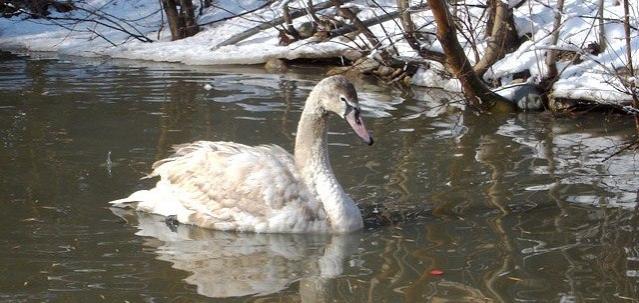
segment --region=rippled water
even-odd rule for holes
[[[593,113],[559,118],[546,113],[479,115],[461,110],[454,95],[426,89],[403,93],[360,80],[356,83],[366,110],[367,125],[375,133],[377,144],[371,147],[362,145],[343,122],[333,119],[329,136],[332,165],[345,188],[376,223],[392,220],[397,224],[370,227],[361,232],[343,236],[269,235],[225,233],[167,224],[163,218],[108,209],[106,202],[151,185],[152,181],[138,180],[149,171],[152,162],[169,155],[171,145],[200,139],[237,141],[248,144],[276,143],[290,150],[303,99],[324,72],[320,69],[299,67],[285,75],[267,74],[256,68],[192,67],[174,64],[35,56],[27,57],[3,56],[0,62],[0,255],[0,301],[105,302],[199,302],[203,301],[310,302],[539,302],[634,302],[639,296],[639,242],[637,205],[637,157],[630,150],[606,159],[632,138],[633,124],[626,116]],[[444,271],[442,275],[434,275],[433,269]]]

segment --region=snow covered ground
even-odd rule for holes
[[[332,58],[340,56],[347,49],[357,47],[352,41],[340,37],[325,41],[316,41],[312,38],[283,46],[279,45],[278,31],[272,28],[263,31],[236,44],[218,47],[222,42],[234,35],[280,16],[285,1],[276,1],[266,7],[240,17],[203,26],[201,32],[192,37],[170,42],[170,33],[157,0],[85,0],[76,2],[81,9],[66,13],[51,13],[54,18],[69,17],[94,21],[79,21],[26,19],[22,17],[0,18],[0,48],[36,51],[53,51],[69,55],[96,56],[175,62],[198,65],[241,64],[260,64],[271,58]],[[608,47],[603,53],[586,58],[582,63],[560,66],[561,77],[554,86],[554,96],[615,103],[630,100],[630,96],[620,91],[622,84],[611,74],[625,65],[625,43],[623,39],[622,8],[615,0],[606,0],[604,12],[607,22],[604,29]],[[528,82],[538,80],[544,72],[544,53],[550,43],[555,1],[525,1],[515,9],[515,21],[519,34],[532,37],[516,50],[495,64],[484,76],[488,79],[499,79],[508,85],[513,73],[529,70],[531,77]],[[596,0],[566,0],[563,17],[563,23],[558,47],[565,49],[581,49],[589,43],[598,41]],[[197,21],[202,24],[228,17],[232,14],[255,9],[265,4],[260,0],[214,0],[216,6],[203,10]],[[384,46],[395,49],[400,56],[417,56],[404,40],[397,20],[391,20],[370,28]],[[487,42],[481,24],[484,9],[480,7],[469,8],[468,15],[462,10],[458,11],[470,26],[464,35],[473,37],[478,46],[476,50],[480,56]],[[357,16],[363,21],[383,14],[385,10],[393,10],[396,6],[396,0],[357,0],[347,4],[361,9]],[[441,78],[438,73],[421,69],[412,79],[416,85],[441,87],[452,90],[460,90],[457,81]],[[430,10],[413,11],[413,18],[417,26],[428,32],[435,31]],[[149,43],[136,40],[118,28],[156,41]],[[292,0],[290,9],[303,8],[306,1]],[[639,48],[639,38],[633,34],[632,43],[634,56]],[[466,45],[468,57],[474,62],[475,54],[470,45]],[[439,43],[433,38],[429,47],[434,50],[441,50]],[[308,15],[294,20],[297,25],[311,20]],[[485,4],[480,0],[468,0],[468,4]],[[319,13],[332,14],[334,9],[330,8]],[[636,24],[636,19],[633,15],[631,23]],[[362,44],[363,39],[353,39]],[[422,2],[414,0],[412,5]],[[639,8],[635,1],[634,7]]]
[[[10,19],[0,18],[0,46],[5,49],[23,49],[37,51],[54,51],[69,55],[92,56],[106,56],[122,58],[174,62],[197,65],[242,64],[252,64],[263,63],[272,58],[284,58],[288,59],[336,57],[347,47],[338,43],[324,43],[314,44],[307,41],[301,41],[285,46],[279,46],[278,32],[274,29],[266,30],[235,45],[219,47],[216,46],[233,35],[280,16],[283,2],[279,1],[265,8],[244,16],[203,27],[202,31],[195,36],[176,41],[170,41],[170,33],[167,25],[161,26],[164,20],[158,0],[89,0],[80,5],[88,11],[100,10],[103,15],[111,15],[113,20],[120,19],[127,20],[131,26],[121,23],[128,32],[137,31],[157,42],[147,43],[133,39],[124,32],[91,22],[48,21],[15,17]],[[227,17],[231,14],[253,9],[262,5],[265,1],[253,0],[236,1],[216,1],[216,5],[225,9],[207,8],[197,20],[202,24]],[[97,19],[86,12],[73,11],[67,14],[53,13],[53,17],[71,17],[83,19]],[[297,18],[297,23],[309,20],[306,18]]]
[[[561,78],[554,84],[554,96],[559,97],[616,103],[631,100],[631,96],[622,92],[624,85],[614,76],[615,71],[626,66],[626,51],[623,26],[623,7],[618,0],[604,0],[604,8],[606,48],[600,55],[587,56],[581,64],[559,64],[558,68],[561,72]],[[515,51],[511,53],[494,65],[487,74],[487,78],[500,78],[516,72],[528,70],[533,78],[538,78],[545,73],[544,54],[551,42],[552,23],[556,1],[525,3],[515,10],[515,21],[519,35],[527,34],[533,38],[525,42]],[[586,48],[590,43],[597,42],[599,33],[597,15],[598,5],[596,0],[567,0],[564,5],[564,12],[562,16],[562,24],[557,49],[580,50]],[[635,29],[631,36],[632,54],[636,59],[639,42]],[[637,17],[631,12],[630,22],[636,29]],[[638,1],[630,1],[634,9],[639,8]]]

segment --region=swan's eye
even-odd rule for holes
[[[348,104],[348,103],[347,99],[343,96],[340,96],[340,101],[344,102]]]

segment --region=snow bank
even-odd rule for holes
[[[203,26],[197,35],[177,41],[170,41],[170,35],[157,0],[87,0],[78,3],[81,9],[66,13],[52,13],[55,18],[67,17],[98,20],[104,24],[89,22],[50,21],[34,19],[24,20],[20,17],[0,18],[0,47],[6,49],[23,49],[35,51],[52,51],[70,55],[94,56],[174,62],[197,65],[242,64],[260,64],[272,58],[296,59],[301,58],[335,58],[346,50],[368,42],[362,37],[349,40],[337,37],[327,41],[316,41],[312,38],[283,46],[279,45],[278,31],[272,28],[263,31],[236,44],[219,47],[222,42],[239,33],[280,16],[285,1],[275,1],[268,6],[243,16]],[[561,77],[554,86],[554,96],[617,103],[629,100],[630,96],[620,91],[623,85],[610,73],[624,66],[625,48],[622,23],[623,9],[612,0],[606,0],[605,17],[612,20],[605,25],[608,46],[603,53],[585,60],[581,64],[560,66]],[[513,73],[529,71],[533,80],[545,73],[544,55],[550,42],[555,2],[528,1],[513,11],[519,35],[530,35],[530,40],[498,62],[485,74],[486,79],[499,79],[508,85]],[[596,42],[598,35],[595,16],[597,10],[596,1],[566,0],[559,48],[583,49],[582,42]],[[480,0],[467,0],[467,4],[479,4],[467,10],[458,10],[459,18],[468,20],[464,35],[472,38],[478,47],[474,50],[468,45],[463,45],[472,64],[477,56],[481,56],[487,42],[482,25],[486,17]],[[404,40],[397,20],[391,20],[370,28],[384,47],[403,57],[418,56]],[[215,2],[219,7],[205,8],[197,21],[202,24],[222,19],[237,13],[253,10],[262,6],[266,2],[259,0],[220,0]],[[396,0],[357,0],[347,4],[359,10],[358,17],[363,20],[382,15],[396,6]],[[437,71],[421,70],[413,77],[413,85],[440,87],[455,91],[460,89],[459,81],[443,79]],[[435,32],[432,13],[427,10],[413,11],[413,20],[422,31]],[[120,31],[108,27],[110,18],[127,21],[116,23],[125,30],[152,39],[154,43],[141,42]],[[441,50],[441,45],[432,36],[430,41],[424,41],[433,50]],[[305,1],[294,0],[289,2],[292,9],[303,8]],[[312,20],[307,15],[293,20],[296,25]],[[639,37],[634,36],[632,44],[635,55],[639,46]],[[89,12],[100,10],[103,18],[98,18]],[[319,13],[334,13],[330,8]],[[465,40],[461,34],[459,39],[463,44]],[[413,0],[413,5],[422,1]]]
[[[53,51],[68,55],[97,56],[185,63],[195,65],[250,64],[264,63],[271,58],[295,59],[300,58],[334,58],[345,51],[367,43],[363,36],[350,39],[339,37],[326,41],[317,41],[314,37],[285,46],[279,45],[278,31],[273,28],[265,30],[236,44],[219,47],[222,42],[241,32],[281,16],[283,3],[289,2],[291,9],[304,8],[306,1],[276,1],[264,8],[239,17],[203,26],[197,35],[177,41],[170,41],[170,33],[162,15],[158,0],[86,0],[77,5],[82,9],[63,14],[54,12],[50,17],[59,18],[98,19],[86,12],[98,10],[113,20],[119,19],[126,20],[127,24],[116,22],[130,32],[138,33],[155,41],[154,43],[146,43],[133,39],[125,33],[93,22],[52,21],[15,17],[10,19],[0,18],[0,46],[6,49],[23,49],[35,51]],[[221,0],[214,3],[219,7],[206,8],[198,18],[198,23],[203,24],[223,19],[232,15],[261,7],[266,2],[262,0]],[[395,48],[400,56],[417,56],[404,40],[397,20],[391,20],[369,28],[380,39],[381,47]],[[385,14],[387,9],[397,6],[395,0],[358,0],[347,3],[349,7],[358,8],[358,18],[365,20]],[[415,24],[421,27],[433,19],[429,11],[415,12]],[[293,20],[295,26],[312,20],[308,15]],[[334,15],[334,8],[329,8],[317,14]],[[433,41],[433,50],[442,50],[437,41]],[[421,1],[412,1],[415,5]],[[104,22],[110,25],[115,23]]]
[[[237,44],[217,48],[217,45],[233,35],[272,19],[280,16],[282,1],[278,1],[265,8],[244,16],[206,26],[195,36],[176,41],[170,41],[170,34],[166,25],[162,26],[163,18],[159,2],[155,0],[130,0],[126,1],[92,0],[78,4],[83,9],[89,11],[99,10],[104,15],[109,15],[114,20],[119,19],[128,21],[131,25],[118,22],[128,31],[141,34],[158,42],[148,43],[135,40],[125,33],[94,22],[47,21],[38,19],[0,18],[0,45],[6,49],[24,49],[34,51],[52,51],[69,55],[92,56],[107,56],[119,58],[174,62],[198,65],[239,64],[251,64],[262,63],[273,57],[290,59],[303,58],[334,57],[339,55],[347,46],[335,42],[313,43],[302,41],[285,46],[278,46],[277,30],[273,29],[264,31]],[[245,10],[251,10],[262,5],[264,1],[250,0],[236,1],[224,0],[215,3],[224,9],[207,8],[198,19],[200,23],[211,22]],[[67,14],[54,13],[50,16],[57,18],[68,17],[82,19],[96,19],[87,12],[75,10]],[[307,18],[297,18],[296,22],[305,22]],[[114,23],[97,20],[110,25]]]
[[[554,84],[553,93],[555,97],[588,100],[604,103],[618,104],[631,100],[631,96],[623,92],[623,85],[614,75],[615,71],[626,66],[625,55],[626,51],[622,19],[623,15],[623,7],[616,0],[605,0],[604,9],[604,16],[607,20],[604,28],[607,46],[603,52],[595,56],[583,56],[584,61],[578,64],[558,64],[561,75],[560,79]],[[537,2],[526,3],[514,11],[515,22],[520,35],[528,34],[532,37],[515,51],[507,55],[493,66],[485,76],[488,79],[498,79],[518,72],[529,71],[533,78],[538,79],[546,72],[545,54],[551,42],[550,35],[552,31],[555,1],[547,3]],[[557,48],[579,51],[587,47],[589,43],[598,43],[597,1],[565,0],[562,24]],[[639,47],[639,37],[633,34],[631,42],[633,55],[636,58]],[[631,22],[636,23],[635,16],[631,16]]]

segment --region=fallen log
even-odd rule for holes
[[[361,26],[368,27],[375,25],[398,18],[402,12],[398,11],[388,12],[388,13],[365,20],[361,22]],[[427,59],[443,63],[445,60],[444,54],[439,52],[430,50],[426,48],[420,48],[419,51],[420,56]],[[353,24],[349,24],[333,30],[330,32],[330,36],[333,37],[341,36],[355,31],[359,30],[358,26]],[[409,7],[407,10],[417,10],[429,8],[427,4],[420,4]]]
[[[238,43],[265,30],[285,23],[287,19],[283,16],[264,23],[237,34],[231,37],[211,49],[215,50],[221,47]],[[290,20],[295,19],[303,16],[309,13],[305,7],[300,9],[292,10],[290,13]],[[311,11],[323,10],[333,6],[332,1],[327,1],[316,4],[312,7]],[[343,3],[352,2],[352,0],[344,0]]]
[[[400,13],[399,11],[393,11],[382,15],[378,16],[362,21],[362,24],[367,27],[379,24],[399,17]],[[339,36],[358,30],[355,25],[345,25],[345,26],[335,29],[331,31],[331,36]],[[426,4],[421,4],[419,5],[412,6],[408,9],[411,10],[424,9],[428,7]],[[342,2],[347,2],[346,0]]]

